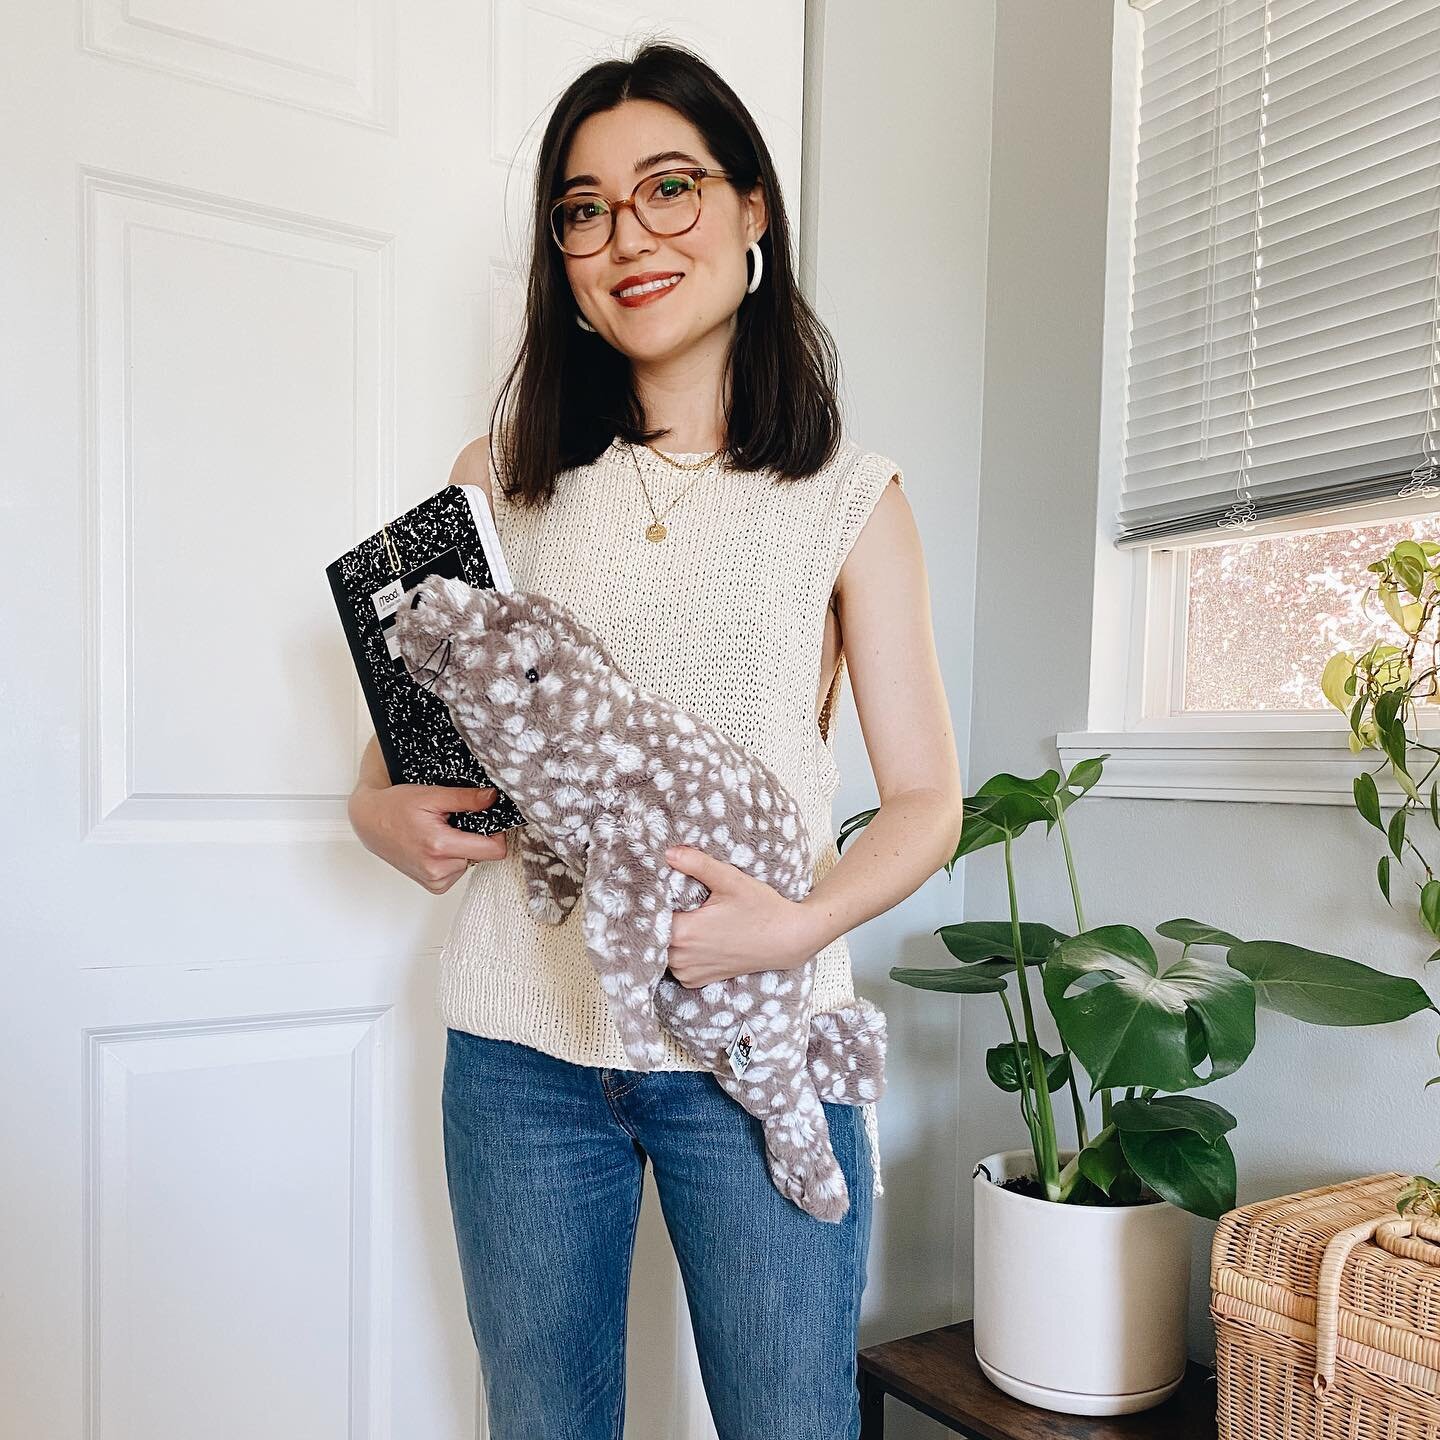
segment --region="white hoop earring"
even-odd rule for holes
[[[753,294],[758,289],[763,273],[763,255],[757,242],[752,242],[747,248],[748,252],[753,252],[754,266],[753,274],[746,288],[748,293]]]
[[[581,329],[590,333],[596,333],[593,326],[587,321],[582,313],[577,311],[575,316],[577,324]]]

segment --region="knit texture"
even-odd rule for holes
[[[713,464],[703,471],[681,471],[646,449],[616,439],[595,461],[564,471],[547,506],[531,511],[507,500],[498,476],[492,479],[492,510],[513,585],[560,601],[597,632],[621,667],[635,680],[708,721],[771,766],[801,807],[812,839],[816,882],[838,861],[831,807],[839,776],[831,734],[821,735],[817,711],[826,612],[839,570],[891,477],[904,478],[889,458],[844,440],[827,466],[798,482]],[[555,927],[528,914],[518,844],[507,856],[473,865],[439,960],[438,1005],[445,1024],[470,1033],[522,1043],[572,1063],[629,1070],[630,1064],[575,916]],[[855,998],[847,940],[841,935],[817,954],[812,1011],[825,1011]],[[883,1193],[876,1104],[862,1105],[877,1195]],[[705,1070],[668,1032],[659,1070]],[[652,519],[645,490],[670,531],[658,544],[644,538]],[[701,461],[703,454],[666,451],[682,461]]]

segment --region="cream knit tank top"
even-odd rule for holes
[[[492,510],[514,588],[538,591],[565,605],[597,632],[630,677],[710,722],[771,766],[803,808],[812,840],[817,882],[838,860],[830,806],[839,777],[831,735],[822,735],[816,711],[826,613],[841,564],[891,478],[904,479],[891,460],[844,439],[830,462],[813,476],[789,482],[714,464],[702,472],[680,471],[643,446],[631,447],[617,437],[595,461],[561,472],[553,498],[540,510],[507,502],[498,477],[492,478]],[[519,1042],[576,1064],[631,1070],[584,942],[578,907],[558,926],[537,921],[527,911],[518,845],[506,857],[473,865],[439,961],[438,1003],[445,1024],[476,1035]],[[812,1004],[817,1013],[855,998],[848,946],[842,935],[818,954]],[[876,1106],[863,1105],[876,1194],[882,1193]],[[652,518],[634,462],[670,533],[657,544],[644,537]],[[704,1069],[669,1036],[663,1070]],[[824,709],[832,715],[844,667],[838,667]],[[666,451],[685,461],[701,460],[702,454]]]

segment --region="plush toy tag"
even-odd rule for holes
[[[736,1078],[742,1078],[752,1060],[755,1041],[748,1022],[743,1020],[727,1051],[727,1059]]]

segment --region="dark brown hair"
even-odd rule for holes
[[[575,130],[587,117],[636,98],[669,105],[694,125],[730,181],[742,196],[761,184],[767,203],[767,227],[759,242],[765,266],[761,285],[740,303],[728,364],[725,463],[744,470],[772,469],[781,480],[812,476],[835,454],[843,426],[837,397],[839,362],[834,340],[801,294],[792,269],[789,224],[772,158],[749,111],[728,84],[702,58],[678,44],[645,42],[632,59],[599,61],[576,78],[559,98],[546,127],[536,165],[531,227],[531,257],[522,341],[491,412],[491,438],[505,495],[524,505],[543,505],[551,498],[560,471],[595,460],[617,435],[636,444],[654,441],[669,431],[643,428],[645,417],[633,385],[628,358],[598,335],[580,329],[562,254],[549,235],[549,209],[561,182],[561,166]]]

